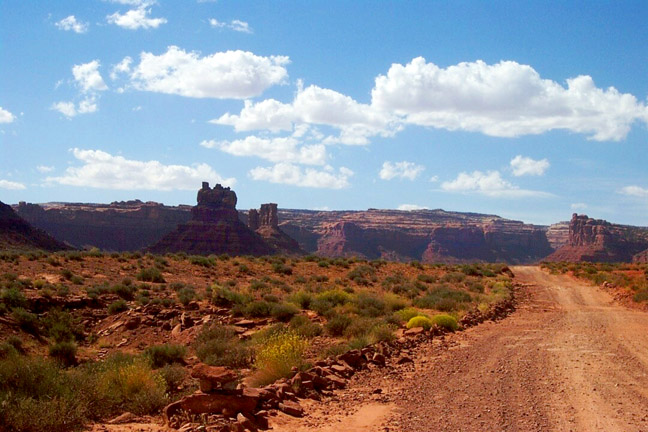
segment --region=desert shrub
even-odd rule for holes
[[[446,286],[441,285],[433,289],[426,295],[420,298],[414,299],[414,305],[422,308],[435,309],[443,311],[451,311],[461,307],[465,303],[470,302],[472,299],[470,295],[464,291],[454,290]]]
[[[426,330],[430,329],[434,323],[430,318],[423,316],[415,316],[410,319],[407,323],[407,327],[408,329],[420,327],[424,328]]]
[[[305,291],[299,291],[290,295],[288,298],[289,301],[298,305],[303,309],[309,309],[314,296],[310,293]]]
[[[240,341],[232,327],[216,324],[204,328],[197,337],[193,345],[197,355],[200,360],[210,365],[236,367],[246,367],[250,364],[251,351],[245,344]]]
[[[63,341],[61,342],[57,342],[49,346],[49,356],[64,366],[71,366],[76,364],[76,357],[77,347],[75,343],[71,341]]]
[[[79,320],[74,318],[70,313],[58,309],[54,309],[49,311],[45,317],[42,320],[43,325],[49,337],[53,339],[56,342],[70,342],[83,339],[83,331],[79,323]]]
[[[291,319],[289,323],[289,327],[295,331],[299,335],[306,338],[312,338],[318,336],[322,334],[323,330],[322,326],[318,324],[313,322],[307,317],[303,315],[296,315]]]
[[[293,367],[301,368],[304,364],[304,353],[309,343],[294,331],[285,331],[269,337],[257,350],[254,365],[256,372],[252,378],[253,383],[258,386],[265,385],[273,382],[280,378],[289,376]]]
[[[470,281],[467,285],[468,290],[472,292],[479,293],[484,293],[485,288],[483,284],[479,282],[475,281]]]
[[[148,282],[159,283],[164,283],[165,279],[159,269],[154,267],[150,267],[152,268],[142,269],[137,275],[137,280]]]
[[[99,368],[96,385],[102,404],[112,412],[128,411],[140,415],[153,413],[163,407],[168,401],[166,394],[166,384],[162,376],[154,372],[146,359],[121,355],[110,357]]]
[[[115,284],[110,290],[110,292],[117,295],[123,299],[128,300],[132,300],[137,289],[135,286],[131,285]]]
[[[209,268],[215,266],[215,259],[211,257],[202,256],[198,255],[193,255],[189,257],[189,259],[190,263],[196,265]]]
[[[347,328],[351,324],[352,320],[348,315],[338,314],[329,319],[325,326],[328,333],[333,336],[342,336]]]
[[[88,380],[80,379],[77,374],[72,374],[60,369],[54,362],[39,358],[18,357],[14,355],[0,361],[0,422],[0,430],[12,431],[37,432],[45,431],[62,432],[79,429],[89,415],[89,397],[80,397],[80,395],[93,395],[87,384]]]
[[[33,314],[22,308],[15,308],[12,312],[12,316],[17,323],[20,328],[26,332],[36,335],[39,334],[39,330],[38,319],[37,315]]]
[[[25,354],[26,352],[23,342],[18,336],[13,335],[9,337],[8,337],[5,343],[9,345],[15,349],[17,353],[21,354]]]
[[[421,274],[417,276],[417,280],[421,282],[428,283],[435,283],[438,279],[436,276],[427,274]]]
[[[179,302],[184,306],[187,306],[190,302],[196,298],[196,293],[194,289],[192,288],[181,288],[183,289],[179,290],[177,294]]]
[[[184,367],[176,363],[171,364],[167,364],[162,367],[157,371],[164,381],[166,385],[168,391],[175,392],[183,382],[187,376],[187,372]]]
[[[62,275],[66,280],[70,280],[74,275],[73,272],[66,268],[64,268],[60,270],[61,277]]]
[[[386,306],[384,301],[376,296],[372,294],[366,293],[360,293],[355,297],[353,302],[359,315],[367,316],[372,317],[376,317],[384,314],[385,312]]]
[[[370,281],[375,280],[375,271],[374,267],[366,265],[359,265],[349,272],[347,276],[349,279],[360,285],[369,285]]]
[[[418,261],[416,260],[414,260],[410,262],[410,266],[411,266],[417,269],[421,270],[423,269],[423,265]]]
[[[275,273],[286,275],[292,275],[293,269],[292,267],[280,262],[275,262],[272,264],[272,268]]]
[[[370,345],[371,343],[369,337],[365,335],[363,335],[353,338],[348,342],[347,346],[349,350],[361,349]]]
[[[633,301],[638,302],[643,302],[648,301],[648,290],[644,289],[639,291],[638,291],[634,294],[633,299]]]
[[[408,305],[410,303],[400,296],[392,293],[387,293],[382,297],[385,307],[385,313],[389,313],[406,308]]]
[[[372,328],[377,324],[376,320],[370,318],[362,317],[357,317],[352,319],[348,326],[345,328],[343,333],[345,337],[351,338],[365,336],[367,336]]]
[[[250,283],[250,290],[253,291],[261,291],[261,292],[270,290],[270,288],[268,284],[262,281],[254,279]]]
[[[116,314],[126,310],[128,310],[128,306],[126,302],[122,299],[121,299],[111,303],[108,307],[108,313],[111,314]]]
[[[466,277],[465,273],[459,272],[451,272],[446,274],[441,277],[441,282],[454,283],[459,283],[464,281]]]
[[[243,313],[246,317],[255,318],[259,318],[266,317],[270,316],[272,308],[271,304],[265,301],[253,301],[245,306]]]
[[[230,306],[234,304],[243,304],[251,300],[249,297],[241,293],[236,292],[224,287],[217,285],[213,285],[212,288],[213,295],[212,296],[212,303],[218,306]]]
[[[273,303],[271,307],[271,316],[280,321],[285,322],[289,321],[299,312],[299,308],[293,304],[289,303]]]
[[[400,323],[401,322],[409,322],[409,320],[417,316],[422,315],[417,309],[410,307],[403,309],[395,312],[394,315]]]
[[[444,314],[439,314],[432,317],[431,320],[433,324],[445,329],[453,332],[458,329],[458,323],[456,319],[450,315]]]
[[[169,364],[177,363],[184,364],[184,358],[187,351],[185,345],[165,344],[163,345],[159,345],[148,347],[145,351],[145,355],[150,359],[152,367],[157,369]]]
[[[23,293],[16,287],[4,288],[0,294],[0,299],[7,307],[12,308],[24,308],[27,304],[27,300]]]
[[[395,338],[394,331],[394,327],[386,323],[379,323],[371,328],[368,337],[370,344],[373,344],[384,341],[391,341]]]
[[[252,272],[247,265],[244,264],[240,264],[238,269],[239,273],[244,274],[251,274]],[[235,264],[236,266],[236,262],[234,262]]]
[[[310,279],[311,281],[320,283],[329,281],[329,277],[325,275],[312,275]]]

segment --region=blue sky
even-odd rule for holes
[[[3,0],[0,16],[0,200],[4,202],[105,202],[134,199],[191,205],[202,180],[234,186],[241,210],[274,201],[284,208],[336,209],[423,208],[489,213],[542,225],[568,219],[574,211],[620,223],[648,226],[648,25],[648,3],[641,1],[538,2],[534,1],[331,1],[131,0],[41,1]]]

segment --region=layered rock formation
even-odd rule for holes
[[[110,204],[97,204],[55,203],[40,205],[21,202],[15,209],[18,214],[34,226],[44,230],[59,240],[80,248],[96,247],[109,251],[126,251],[139,250],[157,242],[180,224],[188,222],[191,218],[190,206],[173,207],[151,202],[134,201],[114,202]]]
[[[249,210],[248,215],[248,227],[252,230],[259,234],[272,249],[274,253],[281,254],[302,254],[303,252],[298,243],[279,228],[278,213],[278,206],[274,203],[262,204],[259,210],[253,209]]]
[[[635,255],[634,254],[632,262],[633,261],[635,263],[648,264],[648,249],[645,250]]]
[[[303,210],[280,210],[281,228],[292,237],[296,239],[304,250],[326,256],[362,256],[372,259],[378,258],[402,260],[419,260],[431,262],[505,261],[512,263],[524,263],[537,261],[552,252],[545,233],[546,228],[504,219],[497,216],[468,213],[458,213],[434,210],[404,211],[371,209],[366,211],[348,211],[318,212]]]
[[[573,214],[569,227],[569,239],[568,243],[546,258],[547,261],[565,261],[576,262],[580,261],[599,262],[630,262],[635,254],[639,253],[648,247],[648,229],[612,224],[604,220],[593,219],[583,215]]]
[[[48,251],[53,251],[71,249],[69,246],[55,239],[44,231],[34,228],[17,214],[10,206],[0,202],[0,249],[5,250],[9,249],[14,250],[42,249]]]
[[[187,223],[179,225],[176,229],[165,236],[157,243],[149,248],[152,253],[185,252],[191,254],[218,254],[227,253],[233,255],[263,255],[272,253],[272,250],[259,235],[252,231],[240,220],[236,208],[237,198],[235,192],[218,184],[212,190],[207,182],[203,182],[202,188],[198,191],[197,200],[198,204],[190,210],[192,219]]]

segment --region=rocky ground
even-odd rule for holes
[[[408,356],[415,361],[398,365],[391,359],[385,368],[362,372],[355,375],[347,389],[336,392],[335,396],[324,403],[308,403],[306,419],[294,419],[281,415],[272,420],[274,430],[301,432],[318,431],[408,431],[416,430],[459,431],[586,431],[600,430],[613,431],[648,430],[648,338],[648,316],[645,312],[627,309],[616,304],[608,293],[564,275],[549,275],[534,267],[519,267],[514,269],[518,280],[525,284],[519,293],[520,305],[508,319],[486,323],[449,337],[438,338],[411,351]]]

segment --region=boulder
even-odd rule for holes
[[[198,379],[200,383],[200,390],[206,393],[221,389],[230,389],[235,388],[239,381],[239,377],[236,372],[226,367],[214,366],[210,366],[202,363],[193,367],[191,374],[192,377]]]
[[[283,412],[289,415],[297,417],[302,417],[304,413],[303,409],[299,403],[292,401],[284,401],[279,404],[279,409]]]
[[[246,394],[238,395],[219,394],[215,393],[209,394],[197,393],[185,397],[165,407],[164,412],[164,416],[167,422],[175,415],[182,411],[192,414],[217,413],[222,413],[225,409],[233,412],[249,414],[255,412],[259,399]]]

